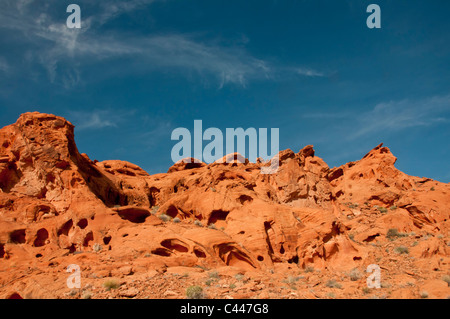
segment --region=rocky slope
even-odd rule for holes
[[[0,298],[185,298],[188,286],[199,285],[207,298],[446,298],[450,297],[449,276],[450,185],[424,178],[408,176],[395,168],[396,159],[387,147],[377,146],[360,160],[331,170],[310,145],[296,153],[290,150],[279,152],[280,168],[275,175],[262,175],[259,170],[266,164],[238,160],[230,164],[187,162],[176,163],[164,174],[150,175],[134,164],[121,161],[93,161],[85,154],[79,154],[74,141],[74,126],[63,118],[42,113],[25,113],[15,123],[0,130]],[[368,288],[366,267],[371,264],[379,265],[381,272],[381,288]],[[80,265],[81,289],[69,289],[67,267],[72,264]]]

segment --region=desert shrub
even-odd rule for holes
[[[302,277],[298,276],[296,277],[292,276],[288,276],[286,280],[285,278],[282,282],[289,284],[293,284],[299,281]]]
[[[442,279],[444,281],[448,284],[449,287],[450,285],[450,276],[449,275],[445,275]]]
[[[367,294],[371,292],[371,289],[367,287],[364,287],[362,290],[364,294]]]
[[[326,287],[333,288],[342,288],[342,285],[335,280],[333,279],[331,280],[330,280],[326,283]]]
[[[180,218],[176,217],[173,219],[174,224],[175,223],[180,223],[181,222]]]
[[[306,272],[304,273],[309,273],[314,271],[314,267],[311,266],[307,266],[304,271]]]
[[[158,216],[162,221],[166,222],[170,220],[171,218],[171,217],[165,214],[162,214]]]
[[[92,297],[92,293],[90,292],[87,292],[83,293],[83,294],[81,298],[84,299],[91,299]]]
[[[217,229],[214,223],[212,223],[208,225],[208,228],[213,229]]]
[[[98,244],[99,243],[95,243],[93,246],[93,250],[96,252],[98,252],[102,250],[102,245]]]
[[[186,297],[189,299],[204,299],[204,297],[203,288],[199,286],[189,286],[186,291]]]
[[[360,272],[357,268],[353,268],[355,269],[352,269],[349,275],[351,281],[355,281],[360,280],[362,276]]]
[[[220,276],[218,272],[216,271],[211,271],[208,275],[209,278],[214,279],[220,279]]]
[[[424,299],[428,298],[429,295],[427,291],[421,291],[420,293],[420,297]]]
[[[152,215],[155,215],[159,209],[159,206],[153,206],[151,212]]]
[[[112,289],[116,289],[119,288],[120,285],[118,281],[114,279],[108,279],[103,283],[103,287],[107,289],[108,291]]]
[[[380,213],[387,213],[388,209],[384,207],[378,206],[377,209]]]
[[[76,289],[72,289],[69,293],[70,296],[74,296],[78,294],[78,290]]]
[[[196,226],[202,227],[203,225],[199,220],[195,220],[194,223]]]
[[[387,238],[391,240],[393,240],[399,237],[403,237],[407,236],[406,234],[402,233],[399,232],[398,229],[390,228],[392,229],[389,229],[386,235]]]
[[[243,280],[244,276],[243,274],[236,274],[235,277],[235,279],[239,281]]]
[[[380,284],[380,287],[383,288],[390,288],[392,285],[390,283],[382,281]]]
[[[403,246],[398,246],[400,247],[397,247],[394,249],[396,253],[403,254],[407,254],[409,253],[409,249],[407,247]]]

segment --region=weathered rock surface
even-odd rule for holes
[[[42,113],[25,113],[15,123],[0,130],[0,297],[47,298],[81,298],[82,294],[72,294],[66,284],[68,264],[80,265],[83,285],[81,289],[96,298],[185,298],[185,288],[192,284],[203,285],[211,298],[253,297],[270,298],[326,298],[331,296],[349,298],[366,298],[365,268],[372,263],[380,266],[385,287],[369,292],[380,297],[420,298],[423,288],[434,298],[448,298],[450,291],[443,278],[449,275],[449,227],[450,185],[424,178],[408,176],[395,168],[396,159],[387,147],[377,146],[359,161],[331,169],[315,153],[311,144],[296,153],[289,149],[279,153],[280,165],[276,174],[260,174],[264,162],[252,163],[236,153],[208,165],[192,158],[175,164],[164,174],[150,175],[136,165],[122,161],[93,161],[85,154],[79,154],[74,141],[74,126],[63,118]],[[209,269],[219,271],[218,285],[205,286]],[[121,289],[107,289],[102,286],[108,276],[117,278]],[[327,282],[332,279],[342,280],[341,289],[333,289]],[[357,280],[348,273],[357,271],[361,274]],[[248,278],[243,285],[237,275]],[[409,252],[399,252],[400,245]]]

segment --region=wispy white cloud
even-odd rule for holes
[[[174,127],[173,123],[169,120],[160,118],[146,118],[142,118],[142,122],[146,123],[144,132],[139,134],[138,137],[139,142],[146,147],[154,147],[158,145],[161,141],[165,141],[170,140],[170,136],[172,131],[173,131]]]
[[[31,4],[34,0],[16,0],[16,5],[19,12],[23,13],[26,7]]]
[[[73,123],[78,131],[87,130],[99,129],[111,127],[117,127],[123,122],[127,120],[130,116],[134,114],[134,110],[128,111],[123,111],[103,109],[96,109],[98,110],[86,111],[73,111],[69,112],[69,117]]]
[[[2,57],[0,57],[0,71],[5,72],[7,72],[9,70],[9,66],[6,60]]]
[[[100,15],[96,18],[97,24],[103,24],[119,16],[124,13],[131,12],[139,8],[151,4],[157,0],[129,0],[127,1],[115,0],[113,1],[101,2],[102,10]]]
[[[324,74],[314,70],[305,68],[298,69],[277,67],[265,60],[254,57],[241,45],[233,47],[226,47],[211,41],[203,41],[196,35],[178,34],[131,35],[114,30],[106,35],[97,31],[99,27],[113,20],[122,14],[130,12],[151,4],[158,0],[142,0],[103,2],[97,5],[99,11],[89,17],[82,10],[82,29],[70,29],[66,27],[65,22],[52,16],[49,9],[38,14],[29,15],[32,0],[21,0],[20,4],[7,0],[7,5],[0,13],[0,28],[8,28],[21,32],[24,36],[22,40],[39,49],[30,54],[32,63],[38,63],[46,69],[51,82],[56,82],[68,88],[81,82],[83,64],[124,57],[132,58],[134,64],[138,64],[140,69],[155,70],[166,68],[172,68],[191,76],[193,72],[205,78],[213,77],[220,88],[227,84],[235,84],[245,87],[248,81],[274,79],[281,73],[300,74],[310,77],[324,76]]]
[[[378,133],[393,132],[415,127],[423,127],[450,122],[449,114],[450,110],[450,95],[444,96],[437,96],[425,99],[417,100],[404,99],[404,100],[379,103],[371,110],[355,117],[356,122],[354,128],[353,134],[347,136],[350,139],[356,139],[369,134]]]
[[[296,71],[298,74],[309,77],[325,77],[326,75],[325,73],[321,72],[318,71],[313,69],[307,68],[297,68]]]
[[[359,141],[363,141],[367,139],[382,139],[389,134],[399,132],[410,129],[425,128],[445,124],[450,125],[450,95],[442,95],[414,100],[410,99],[396,100],[379,103],[368,109],[362,112],[345,110],[338,112],[319,112],[305,113],[300,116],[307,121],[319,121],[327,125],[320,125],[319,131],[313,133],[313,139],[317,142],[324,143],[329,141],[331,136],[339,143],[344,142],[346,143]]]
[[[315,113],[308,113],[302,114],[302,117],[306,119],[341,119],[348,118],[352,114],[348,112],[317,112]]]

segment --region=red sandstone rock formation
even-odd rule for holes
[[[216,162],[208,165],[195,160],[181,161],[170,168],[166,174],[150,175],[134,164],[121,161],[93,161],[78,151],[74,141],[74,126],[63,118],[48,114],[25,113],[15,123],[0,130],[0,297],[59,298],[82,297],[71,293],[66,284],[68,264],[77,264],[82,268],[83,291],[89,290],[95,297],[184,298],[183,290],[189,284],[202,282],[205,270],[219,270],[222,286],[208,288],[210,297],[315,298],[331,295],[327,280],[344,278],[339,297],[366,298],[365,268],[370,264],[378,264],[383,270],[383,280],[389,280],[390,289],[385,287],[384,297],[419,298],[423,286],[431,298],[447,298],[450,294],[448,285],[442,278],[449,275],[449,227],[450,185],[424,178],[408,176],[394,167],[396,159],[387,147],[377,146],[359,161],[331,169],[315,154],[312,146],[308,146],[296,153],[290,150],[279,152],[280,166],[276,174],[269,175],[259,174],[264,163],[250,163],[246,160],[237,160],[230,163]],[[109,291],[101,286],[108,276],[121,279],[121,290]],[[248,276],[247,283],[231,290],[234,276],[237,272]],[[178,279],[166,277],[182,273],[189,274],[184,284]],[[170,289],[161,289],[156,283],[169,281]],[[285,278],[289,273],[292,278],[302,273],[301,279],[290,282]],[[361,273],[357,281],[347,274],[352,271]],[[409,254],[397,253],[399,246],[407,247]]]

